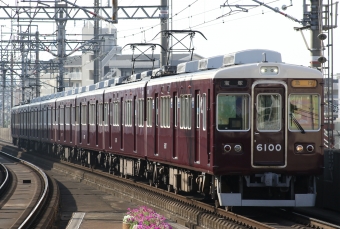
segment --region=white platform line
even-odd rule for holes
[[[72,217],[68,223],[67,227],[65,228],[68,229],[79,229],[80,226],[85,215],[85,213],[83,212],[74,212],[72,215]]]

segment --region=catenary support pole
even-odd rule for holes
[[[318,60],[319,57],[322,56],[321,40],[317,37],[322,31],[322,0],[311,0],[311,5],[310,16],[311,20],[310,24],[311,38],[310,46],[311,56],[311,63],[310,61],[311,67],[317,68],[321,68],[321,64]]]
[[[168,0],[161,0],[160,4],[161,6],[160,15],[161,31],[169,30],[168,29]],[[166,33],[161,33],[161,46],[166,50],[161,49],[160,62],[160,67],[161,67],[166,64],[167,56],[167,38],[165,34]]]

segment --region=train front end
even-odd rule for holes
[[[256,50],[246,54],[241,52],[224,58],[230,65],[218,71],[214,78],[215,92],[214,121],[214,133],[212,137],[214,142],[213,157],[214,172],[216,176],[217,193],[220,205],[225,206],[274,206],[299,207],[314,206],[316,197],[316,176],[322,174],[323,160],[323,81],[322,74],[318,71],[310,68],[282,63],[280,54],[272,51]],[[240,63],[235,66],[231,63]]]

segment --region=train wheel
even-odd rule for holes
[[[232,212],[232,206],[225,206],[225,210],[231,212]]]
[[[167,185],[167,189],[169,193],[170,192],[173,190],[172,185]]]
[[[217,199],[216,201],[215,199],[214,204],[216,208],[220,207],[219,201]]]

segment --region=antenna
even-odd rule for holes
[[[266,59],[266,53],[264,52],[263,54],[262,52],[263,58],[262,62],[268,62]]]

